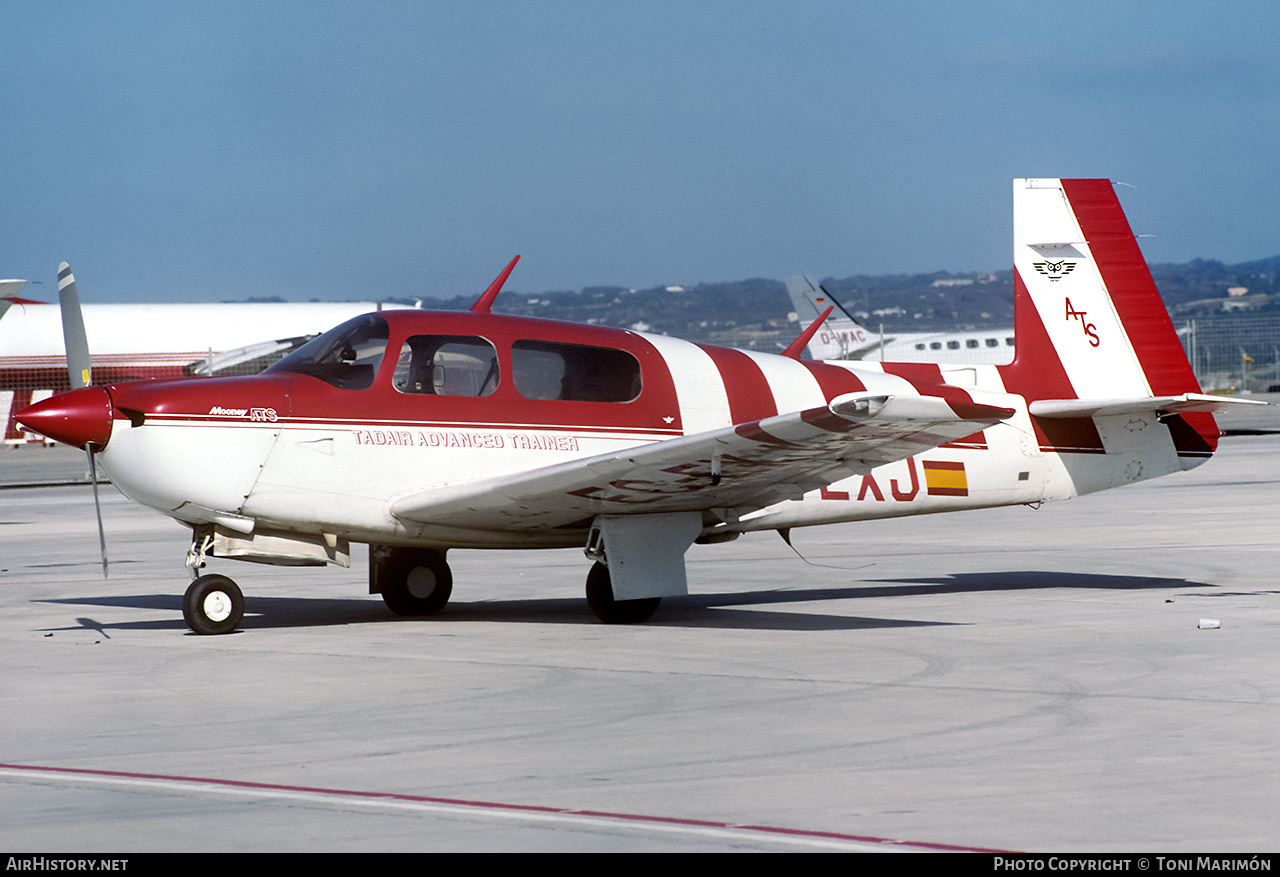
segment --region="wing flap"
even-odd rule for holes
[[[937,397],[848,395],[824,406],[527,471],[419,492],[393,502],[390,512],[402,520],[468,529],[497,530],[537,530],[574,525],[600,514],[658,513],[726,508],[750,510],[800,496],[853,474],[919,453],[984,429],[1012,416],[1013,408]]]

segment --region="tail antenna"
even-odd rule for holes
[[[802,352],[810,340],[834,309],[834,305],[827,307],[817,319],[794,341],[785,350],[782,355],[791,358],[799,360]]]

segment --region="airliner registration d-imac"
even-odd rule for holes
[[[858,323],[825,288],[812,277],[806,275],[786,278],[786,286],[800,324],[805,326],[830,306],[835,309],[809,343],[807,351],[815,360],[862,360],[904,362],[932,362],[952,364],[1008,364],[1014,357],[1014,328],[1010,327],[976,331],[884,334],[870,331]]]

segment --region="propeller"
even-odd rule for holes
[[[69,379],[72,391],[92,384],[91,360],[76,283],[68,263],[64,262],[59,265],[58,278],[59,298]],[[95,455],[92,442],[85,442],[84,447],[87,454],[94,501],[104,578],[108,578],[108,561],[96,470]]]

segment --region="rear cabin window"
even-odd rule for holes
[[[518,394],[528,399],[606,402],[630,402],[639,397],[642,385],[640,363],[629,353],[615,349],[545,341],[521,340],[512,345],[512,379]]]
[[[308,342],[267,369],[266,372],[292,372],[316,377],[340,389],[361,390],[371,386],[383,359],[388,342],[389,332],[386,320],[374,314],[367,314],[348,321]]]
[[[490,395],[498,387],[499,371],[496,349],[486,339],[475,336],[419,335],[408,338],[401,347],[392,379],[394,388],[401,393],[477,397]]]

